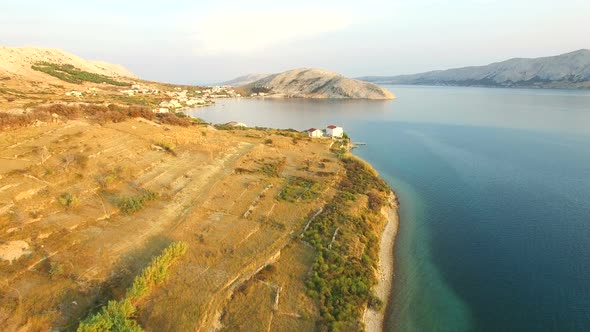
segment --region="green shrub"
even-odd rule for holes
[[[320,194],[320,185],[316,182],[312,180],[300,177],[291,177],[288,181],[284,188],[279,194],[278,199],[287,201],[294,202],[298,200],[307,200],[317,198]]]
[[[66,192],[61,194],[58,198],[58,202],[63,206],[67,208],[70,208],[77,205],[79,202],[78,197],[68,192]]]
[[[81,322],[77,330],[79,332],[106,332],[110,331],[129,332],[138,332],[143,331],[133,318],[136,309],[134,303],[147,294],[156,286],[163,282],[168,275],[169,267],[180,257],[185,254],[188,248],[187,244],[183,242],[174,242],[167,247],[160,255],[154,258],[146,268],[135,278],[131,287],[127,290],[126,297],[120,301],[110,301],[97,313],[90,316]]]
[[[136,309],[128,299],[120,301],[111,301],[96,314],[82,321],[77,330],[79,332],[105,332],[109,331],[132,332],[138,332],[143,331],[136,321],[131,318]]]
[[[154,258],[148,266],[142,271],[140,275],[136,276],[132,285],[127,291],[127,298],[133,301],[138,299],[146,295],[150,289],[164,281],[168,274],[168,270],[170,266],[176,259],[184,254],[188,247],[186,243],[182,242],[174,242],[164,250],[162,254]]]
[[[52,279],[58,277],[62,276],[64,273],[64,265],[58,262],[53,262],[53,260],[50,264],[50,268],[49,273]]]
[[[117,204],[120,211],[124,213],[129,215],[134,213],[144,208],[146,202],[156,199],[159,195],[155,192],[146,190],[141,194],[136,196],[124,197],[119,200]]]

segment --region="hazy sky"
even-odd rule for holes
[[[109,0],[93,1],[68,0],[36,1],[3,1],[0,11],[0,45],[58,47],[86,58],[119,63],[146,79],[183,83],[210,83],[229,79],[248,73],[271,73],[299,67],[319,67],[336,71],[348,76],[404,74],[459,66],[485,64],[513,57],[534,57],[552,55],[590,47],[590,0],[360,0],[234,1],[154,1],[150,0],[136,1]]]

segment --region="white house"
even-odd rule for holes
[[[182,103],[181,105],[178,100],[174,99],[173,100],[167,101],[162,101],[159,105],[160,107],[169,108],[178,108],[182,107]]]
[[[169,109],[167,108],[159,108],[151,110],[155,113],[163,114],[164,113],[169,113]]]
[[[328,136],[335,137],[342,137],[344,132],[342,127],[340,127],[333,125],[328,125],[326,129],[326,133]]]
[[[186,105],[189,106],[201,105],[206,103],[206,101],[202,99],[192,98],[186,101]]]
[[[246,128],[249,127],[245,124],[240,122],[232,121],[227,123],[224,125],[235,127],[242,127]]]
[[[311,128],[307,130],[308,136],[313,137],[322,137],[323,135],[323,131],[319,129],[313,128]]]
[[[83,94],[81,92],[74,90],[72,91],[64,93],[66,94],[64,95],[69,96],[82,97]]]

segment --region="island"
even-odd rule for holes
[[[347,78],[337,73],[327,70],[312,68],[301,68],[267,76],[253,74],[240,77],[231,81],[225,82],[226,85],[236,85],[244,95],[264,97],[302,98],[323,99],[366,99],[381,100],[394,99],[395,97],[391,92],[386,89],[375,84],[353,79]]]

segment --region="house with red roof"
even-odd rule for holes
[[[341,127],[334,125],[329,125],[328,127],[327,125],[326,132],[327,136],[336,137],[342,137],[344,132],[342,127]]]
[[[306,131],[310,137],[323,137],[323,131],[319,129],[313,128],[311,128]]]

